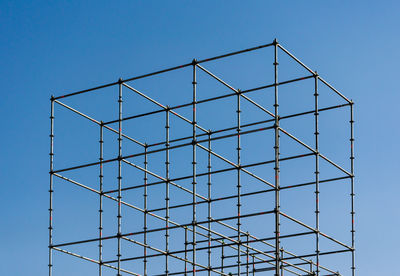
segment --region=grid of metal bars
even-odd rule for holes
[[[343,275],[333,269],[320,264],[320,256],[334,254],[351,253],[351,275],[355,276],[354,211],[354,168],[353,103],[298,59],[275,40],[272,43],[203,60],[194,60],[187,64],[124,80],[120,79],[116,82],[56,97],[51,97],[50,164],[49,251],[49,276],[53,275],[53,252],[58,251],[97,264],[99,276],[103,275],[103,270],[107,268],[115,271],[117,275],[154,275],[149,270],[149,259],[164,257],[163,271],[158,275],[209,275],[213,274],[226,275],[250,275],[272,273],[277,276],[286,275]],[[53,244],[53,209],[54,177],[58,178],[97,194],[99,198],[99,219],[98,236],[91,239]],[[54,137],[55,103],[91,121],[99,126],[99,161],[67,168],[54,168]],[[203,64],[223,58],[261,49],[268,47],[274,47],[274,83],[246,90],[236,89],[205,68]],[[319,184],[348,179],[351,186],[351,245],[346,244],[321,231],[319,225]],[[350,108],[350,171],[335,163],[319,151],[319,113],[338,108]],[[188,67],[192,69],[192,102],[171,107],[161,104],[128,84],[132,81]],[[89,92],[94,93],[99,89],[112,86],[118,87],[118,119],[106,122],[94,119],[63,103],[62,99]],[[314,109],[285,116],[279,116],[279,87],[290,83],[299,82],[306,79],[314,79]],[[315,225],[309,225],[283,212],[280,207],[280,191],[313,185],[315,189]],[[197,123],[197,111],[200,104],[228,97],[236,97],[236,125],[225,129],[209,130]],[[123,121],[165,112],[165,141],[158,143],[148,144],[126,135],[123,130]],[[274,131],[274,159],[250,164],[241,164],[241,136],[264,131]],[[280,163],[288,160],[305,158],[313,155],[315,159],[315,181],[295,184],[288,186],[280,186]],[[314,114],[314,146],[308,145],[280,126],[281,121],[287,119],[308,114]],[[192,147],[192,174],[177,178],[170,178],[170,151],[182,147]],[[127,117],[123,117],[123,87],[162,108],[154,111]],[[199,69],[227,87],[232,93],[201,100],[197,97],[197,73]],[[278,51],[286,54],[309,72],[307,76],[278,82]],[[236,185],[237,193],[218,198],[212,196],[212,176],[229,171],[237,172]],[[242,214],[242,198],[265,193],[274,193],[275,205],[274,210],[263,210],[253,213]],[[99,166],[99,184],[98,190],[61,175],[64,172],[92,166]],[[281,240],[288,238],[293,238],[306,235],[315,235],[315,252],[304,255],[298,255],[281,246]],[[262,217],[269,214],[274,216],[274,236],[260,238],[245,230],[243,219],[251,217],[258,217],[262,227],[273,227],[262,223]],[[103,200],[114,200],[118,205],[117,219],[118,231],[115,235],[103,236]],[[122,206],[135,209],[143,214],[143,230],[135,232],[122,232]],[[212,150],[212,141],[229,138],[236,137],[236,161],[232,161]],[[241,103],[244,100],[266,113],[270,118],[266,120],[243,124],[241,120]],[[309,153],[282,158],[280,156],[280,135],[288,136],[306,149]],[[170,116],[175,116],[192,125],[192,136],[170,139]],[[118,163],[118,189],[105,191],[103,183],[104,172],[103,165],[112,162]],[[236,198],[237,215],[215,218],[212,214],[213,203]],[[118,156],[110,159],[103,159],[104,130],[110,131],[118,135]],[[144,177],[143,184],[131,186],[122,186],[122,164],[126,164],[142,172]],[[319,107],[319,84],[324,85],[344,100],[343,104],[323,108]],[[274,88],[273,111],[269,110],[249,97],[248,93],[268,88]],[[164,184],[165,191],[165,206],[157,209],[148,209],[148,187],[157,186],[161,189]],[[90,258],[64,249],[67,245],[98,243],[98,259]],[[165,152],[165,175],[161,176],[148,169],[148,155]],[[319,162],[321,158],[346,175],[327,179],[319,179]],[[248,175],[267,185],[265,189],[243,193],[242,188],[242,175]],[[170,205],[170,190],[172,186],[190,194],[193,202]],[[177,223],[169,211],[185,207],[192,207],[191,221],[187,223]],[[273,163],[275,176],[273,181],[265,179],[251,172],[251,168]],[[143,189],[143,207],[122,200],[124,192],[135,189]],[[303,227],[306,231],[281,236],[281,218],[287,219]],[[104,259],[103,245],[104,240],[117,240],[116,260]],[[121,244],[122,240],[141,246],[143,250],[139,256],[124,256]],[[184,235],[180,250],[171,250],[170,232],[182,228]],[[341,250],[320,252],[320,238],[326,238],[341,246]],[[198,172],[197,150],[206,151],[208,159],[206,172]],[[155,247],[148,239],[149,233],[163,233],[164,248]],[[124,141],[142,146],[142,152],[124,154],[122,150]],[[197,190],[198,178],[202,176],[207,176],[207,195],[200,195]],[[135,272],[123,268],[123,263],[142,259],[142,267]],[[228,169],[212,170],[212,158],[216,158],[230,165]],[[207,219],[199,221],[197,215],[199,205],[207,205]],[[177,112],[182,107],[192,107],[192,118],[187,118]],[[153,227],[149,222],[150,217],[164,222],[164,227]],[[134,157],[142,156],[144,160],[143,165],[129,161]],[[237,234],[231,235],[219,230],[215,230],[214,224]],[[186,186],[176,183],[182,180],[191,180],[191,186]],[[156,177],[158,181],[148,183],[149,176]],[[181,265],[170,263],[172,259],[180,261]],[[111,127],[112,123],[119,125],[117,130]],[[205,257],[199,255],[206,251]]]

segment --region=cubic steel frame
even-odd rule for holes
[[[353,101],[348,99],[314,71],[308,67],[275,40],[271,43],[206,59],[193,61],[179,66],[143,75],[56,97],[51,97],[49,220],[49,276],[53,275],[53,252],[58,251],[99,265],[97,274],[101,276],[106,268],[115,270],[118,275],[150,275],[148,262],[150,258],[164,257],[164,271],[161,275],[216,274],[225,275],[252,275],[273,272],[275,276],[288,275],[342,275],[338,272],[320,264],[320,255],[339,254],[348,252],[351,256],[351,272],[355,276],[354,179],[354,136]],[[75,241],[57,244],[53,244],[53,209],[54,177],[78,186],[99,196],[99,219],[98,236],[91,239]],[[54,114],[55,104],[67,109],[77,114],[99,126],[99,161],[67,168],[54,168]],[[274,83],[246,90],[236,89],[205,68],[203,64],[236,55],[262,49],[268,47],[274,47]],[[346,244],[320,231],[320,209],[319,205],[320,183],[346,180],[350,181],[351,189],[350,197],[351,203],[349,223],[351,227],[351,245]],[[319,113],[337,108],[349,108],[350,138],[350,172],[337,164],[319,151]],[[178,106],[165,106],[127,83],[140,79],[190,67],[192,68],[192,101]],[[118,119],[106,122],[91,117],[61,102],[62,99],[112,86],[118,88]],[[279,116],[278,88],[283,85],[301,81],[307,79],[314,79],[314,109],[285,116]],[[309,225],[283,212],[280,205],[280,190],[293,189],[305,186],[315,186],[315,225]],[[229,128],[212,130],[198,124],[196,120],[197,113],[202,103],[219,100],[228,97],[236,97],[237,124]],[[123,133],[122,122],[150,115],[165,112],[165,140],[159,143],[147,144]],[[241,164],[241,136],[260,131],[274,131],[273,145],[275,154],[274,159],[252,164]],[[287,160],[304,158],[310,156],[315,158],[315,181],[304,183],[294,183],[289,186],[280,186],[280,163]],[[314,145],[308,145],[280,126],[280,120],[307,115],[314,115]],[[192,147],[192,174],[177,178],[170,178],[170,151],[182,147]],[[228,88],[232,93],[201,100],[197,98],[197,70],[201,70]],[[123,88],[144,98],[158,106],[158,110],[127,117],[123,117]],[[236,193],[218,199],[212,196],[212,176],[228,171],[237,172]],[[246,214],[241,214],[241,198],[264,193],[274,193],[275,209]],[[274,216],[274,236],[260,238],[246,231],[242,220],[248,217],[259,217],[270,214]],[[284,81],[278,81],[278,51],[287,55],[306,70],[309,74],[303,77]],[[294,238],[304,235],[315,235],[315,252],[305,255],[299,255],[281,247],[281,239]],[[112,200],[118,204],[117,222],[118,233],[111,236],[103,236],[103,200]],[[99,169],[98,189],[93,188],[62,175],[63,172],[95,166]],[[123,232],[121,206],[135,209],[143,214],[143,230],[138,232]],[[246,124],[241,124],[241,103],[243,99],[267,114],[268,119]],[[232,161],[212,150],[212,141],[236,137],[236,160]],[[284,158],[280,157],[280,135],[285,135],[306,149],[308,153]],[[176,116],[191,125],[193,135],[170,140],[170,116]],[[118,189],[105,191],[103,184],[103,165],[112,162],[118,163]],[[214,218],[212,214],[213,202],[236,199],[237,216]],[[148,186],[165,186],[165,207],[152,210],[147,206]],[[118,156],[111,159],[103,159],[103,131],[110,131],[118,136]],[[122,163],[141,171],[144,177],[142,184],[131,186],[122,186]],[[247,96],[252,92],[263,90],[268,88],[274,89],[274,107],[272,112]],[[344,100],[343,104],[319,108],[319,84],[325,85],[332,92]],[[98,259],[91,258],[63,249],[66,245],[98,243]],[[148,170],[148,155],[159,152],[165,152],[165,175],[162,176]],[[265,184],[266,189],[242,193],[241,174],[248,175]],[[346,175],[327,179],[319,179],[319,163],[322,159]],[[170,189],[173,186],[191,195],[193,202],[170,206]],[[170,217],[170,210],[188,207],[192,208],[192,222],[184,224],[178,223]],[[271,182],[251,172],[251,167],[273,163],[275,178]],[[122,200],[124,191],[140,188],[143,192],[143,207]],[[181,250],[170,251],[170,230],[180,229],[185,232]],[[303,227],[306,231],[281,236],[281,218],[287,219]],[[117,258],[113,260],[105,260],[103,256],[103,244],[104,240],[117,240]],[[122,240],[143,247],[143,253],[138,256],[123,256]],[[208,157],[207,172],[198,172],[197,163],[197,149],[207,152]],[[122,154],[122,140],[141,145],[142,152],[126,155]],[[320,238],[327,238],[344,249],[324,252],[320,251]],[[149,233],[162,233],[166,248],[156,248],[147,239]],[[200,195],[197,190],[197,178],[202,176],[208,177],[208,195]],[[142,260],[141,274],[123,268],[124,261]],[[207,205],[208,220],[198,221],[196,207],[200,205]],[[212,170],[211,157],[229,164],[230,168],[219,170]],[[164,227],[153,228],[148,221],[149,216],[164,222]],[[192,118],[188,118],[178,113],[182,107],[192,107]],[[212,228],[214,224],[235,231],[236,235],[230,235]],[[145,157],[142,165],[134,163],[128,160],[140,156]],[[180,180],[191,180],[191,188],[175,183]],[[183,264],[179,267],[170,263],[172,259],[178,260]],[[148,183],[148,176],[156,177],[158,181]],[[206,252],[207,258],[198,258],[199,252]],[[230,255],[226,253],[228,249],[237,253]],[[228,262],[229,259],[236,259],[236,263]],[[117,124],[118,128],[114,129],[111,124]],[[215,265],[217,258],[220,265]]]

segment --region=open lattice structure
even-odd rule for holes
[[[269,44],[192,62],[179,66],[127,79],[85,90],[51,98],[51,116],[49,252],[49,276],[58,274],[52,258],[57,251],[93,263],[93,275],[232,275],[355,275],[354,240],[354,202],[353,103],[314,71],[309,68],[275,40]],[[95,236],[80,240],[65,240],[56,244],[53,239],[57,229],[52,222],[57,213],[54,207],[56,192],[55,179],[65,185],[72,185],[96,196],[98,213],[94,215],[98,222]],[[55,168],[55,106],[76,114],[98,127],[98,160],[64,168]],[[268,48],[273,50],[272,70],[274,82],[257,87],[240,90],[208,68],[207,64],[251,52],[261,51]],[[322,185],[335,185],[342,180],[347,185],[349,193],[348,201],[349,215],[342,220],[350,229],[349,244],[331,235],[329,229],[320,228],[320,190]],[[186,92],[192,99],[174,106],[166,105],[135,87],[135,81],[146,78],[153,78],[178,70],[190,70],[190,90]],[[335,157],[326,155],[319,148],[321,113],[345,109],[349,119],[342,123],[348,125],[348,164],[334,163]],[[108,122],[102,118],[94,118],[65,103],[64,99],[78,97],[83,94],[92,95],[105,88],[114,88],[116,117]],[[280,114],[279,88],[304,81],[311,82],[311,109],[289,114]],[[231,98],[229,108],[233,108],[232,126],[218,129],[203,124],[197,119],[201,110],[207,111],[207,103],[222,101]],[[312,224],[285,211],[281,196],[289,190],[296,192],[306,188],[311,190]],[[312,181],[285,183],[283,164],[293,160],[311,162]],[[306,74],[299,78],[278,80],[278,53],[284,54],[305,70]],[[307,115],[312,123],[312,143],[305,142],[281,123]],[[198,76],[201,72],[230,92],[218,96],[201,98],[200,82]],[[154,106],[152,111],[126,116],[122,111],[136,109],[126,104],[124,98],[128,93],[137,95]],[[98,170],[98,179],[93,183],[83,183],[65,174],[86,168]],[[341,104],[319,107],[319,86],[329,89],[329,93],[341,100]],[[162,126],[140,125],[128,134],[128,122],[157,115]],[[282,138],[290,140],[305,152],[297,154],[283,154]],[[326,264],[320,259],[335,255],[348,256],[348,272],[337,271],[342,262],[334,259]],[[111,159],[104,156],[105,132],[113,134],[114,155]],[[97,256],[88,256],[73,251],[73,246],[88,246],[95,244]],[[113,164],[115,175],[113,189],[105,182],[105,167]],[[251,122],[242,121],[246,113],[261,112],[264,119]],[[272,102],[268,106],[252,98],[257,93],[268,93]],[[322,162],[338,175],[327,178],[321,178]],[[113,223],[104,217],[108,202],[112,204]],[[141,132],[141,128],[150,129],[150,137],[143,139],[134,135]],[[186,128],[185,135],[172,136],[172,129]],[[161,141],[149,142],[153,132],[161,132]],[[310,251],[293,249],[289,246],[297,241]],[[335,244],[327,250],[320,247],[322,239]],[[246,155],[263,157],[255,162],[246,162]],[[111,235],[104,235],[107,223],[113,224]],[[105,243],[114,243],[113,252],[106,248]],[[265,148],[271,149],[271,155],[259,153]],[[246,138],[266,134],[251,141]],[[306,168],[293,166],[295,172]],[[182,123],[174,127],[174,119]],[[133,145],[132,151],[123,147]],[[152,162],[157,163],[152,170]]]

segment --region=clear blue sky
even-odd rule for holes
[[[398,1],[279,1],[214,1],[4,1],[0,2],[0,69],[2,134],[0,138],[0,177],[1,181],[0,206],[0,243],[1,275],[47,275],[48,172],[49,130],[49,98],[51,94],[59,95],[69,91],[77,90],[187,62],[194,57],[202,58],[270,42],[276,37],[283,44],[356,103],[356,163],[357,259],[358,275],[395,275],[394,266],[398,261],[399,230],[398,183],[399,157],[399,102],[398,83],[400,8]]]

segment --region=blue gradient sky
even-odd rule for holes
[[[400,4],[396,1],[282,1],[278,4],[266,1],[24,1],[0,1],[0,69],[2,134],[0,138],[0,175],[2,191],[0,195],[0,241],[1,275],[47,275],[47,237],[49,122],[49,98],[51,94],[59,95],[65,92],[77,90],[187,62],[194,57],[206,57],[270,42],[275,37],[311,67],[316,70],[356,103],[356,163],[357,259],[358,275],[395,275],[394,266],[398,261],[399,229],[398,185],[399,155],[399,105],[398,80]]]

